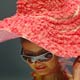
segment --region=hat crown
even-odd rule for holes
[[[17,8],[18,12],[20,12],[21,14],[22,10],[25,14],[27,12],[28,14],[28,9],[30,13],[30,11],[35,9],[35,11],[43,9],[43,8],[51,10],[52,9],[56,7],[57,7],[57,8],[61,6],[59,5],[63,5],[65,1],[66,0],[18,0],[17,3]]]
[[[59,20],[62,19],[67,19],[72,17],[73,15],[74,17],[74,13],[75,14],[77,10],[79,5],[78,6],[79,2],[78,4],[79,0],[18,0],[17,5],[17,13],[20,14],[27,15],[25,14],[30,15],[44,15],[52,17]]]

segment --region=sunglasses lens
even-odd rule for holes
[[[52,58],[53,55],[50,53],[48,53],[44,56],[49,59]]]
[[[44,61],[48,61],[49,60],[53,57],[52,53],[48,53],[46,54],[45,55],[46,60],[45,58]]]
[[[23,56],[23,59],[31,63],[32,63],[31,58],[29,57]]]
[[[28,58],[26,56],[22,56],[24,60],[27,60]]]

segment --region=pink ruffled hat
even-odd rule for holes
[[[0,40],[1,42],[12,38],[21,37],[25,38],[40,46],[56,55],[64,57],[75,57],[80,56],[80,0],[18,0],[17,3],[17,11],[15,15],[9,18],[5,18],[4,20],[0,21],[0,30],[4,32],[1,32],[2,35],[0,35],[1,36],[5,34],[5,30],[6,31],[8,32],[7,36],[8,35],[10,34],[11,36],[4,38],[6,37],[0,37]]]

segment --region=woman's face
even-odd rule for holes
[[[27,59],[26,61],[29,65],[35,72],[39,73],[39,75],[43,75],[48,74],[54,71],[55,71],[55,69],[56,65],[55,65],[57,60],[56,59],[56,58],[52,53],[52,57],[47,61],[40,61],[38,60],[34,62],[29,62]],[[32,56],[30,55],[37,56],[43,54],[41,53],[46,53],[47,51],[40,47],[35,44],[32,43],[28,41],[24,41],[23,40],[22,45],[23,51],[25,56],[26,55]]]

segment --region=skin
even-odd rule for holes
[[[77,58],[74,63],[73,66],[73,80],[80,80],[80,56],[78,57]]]
[[[46,75],[53,72],[54,71],[55,73],[55,69],[56,65],[54,64],[58,64],[58,62],[57,57],[53,55],[53,58],[46,62],[42,62],[38,61],[34,63],[30,63],[27,61],[26,61],[32,69],[40,75]],[[37,45],[27,41],[23,41],[22,44],[23,50],[25,54],[31,53],[29,51],[33,52],[35,56],[36,55],[40,55],[38,54],[42,51],[44,51],[44,49],[38,46]],[[45,67],[45,69],[37,70],[36,67],[41,67],[39,66],[44,67]],[[53,64],[52,65],[52,63],[53,63]]]

